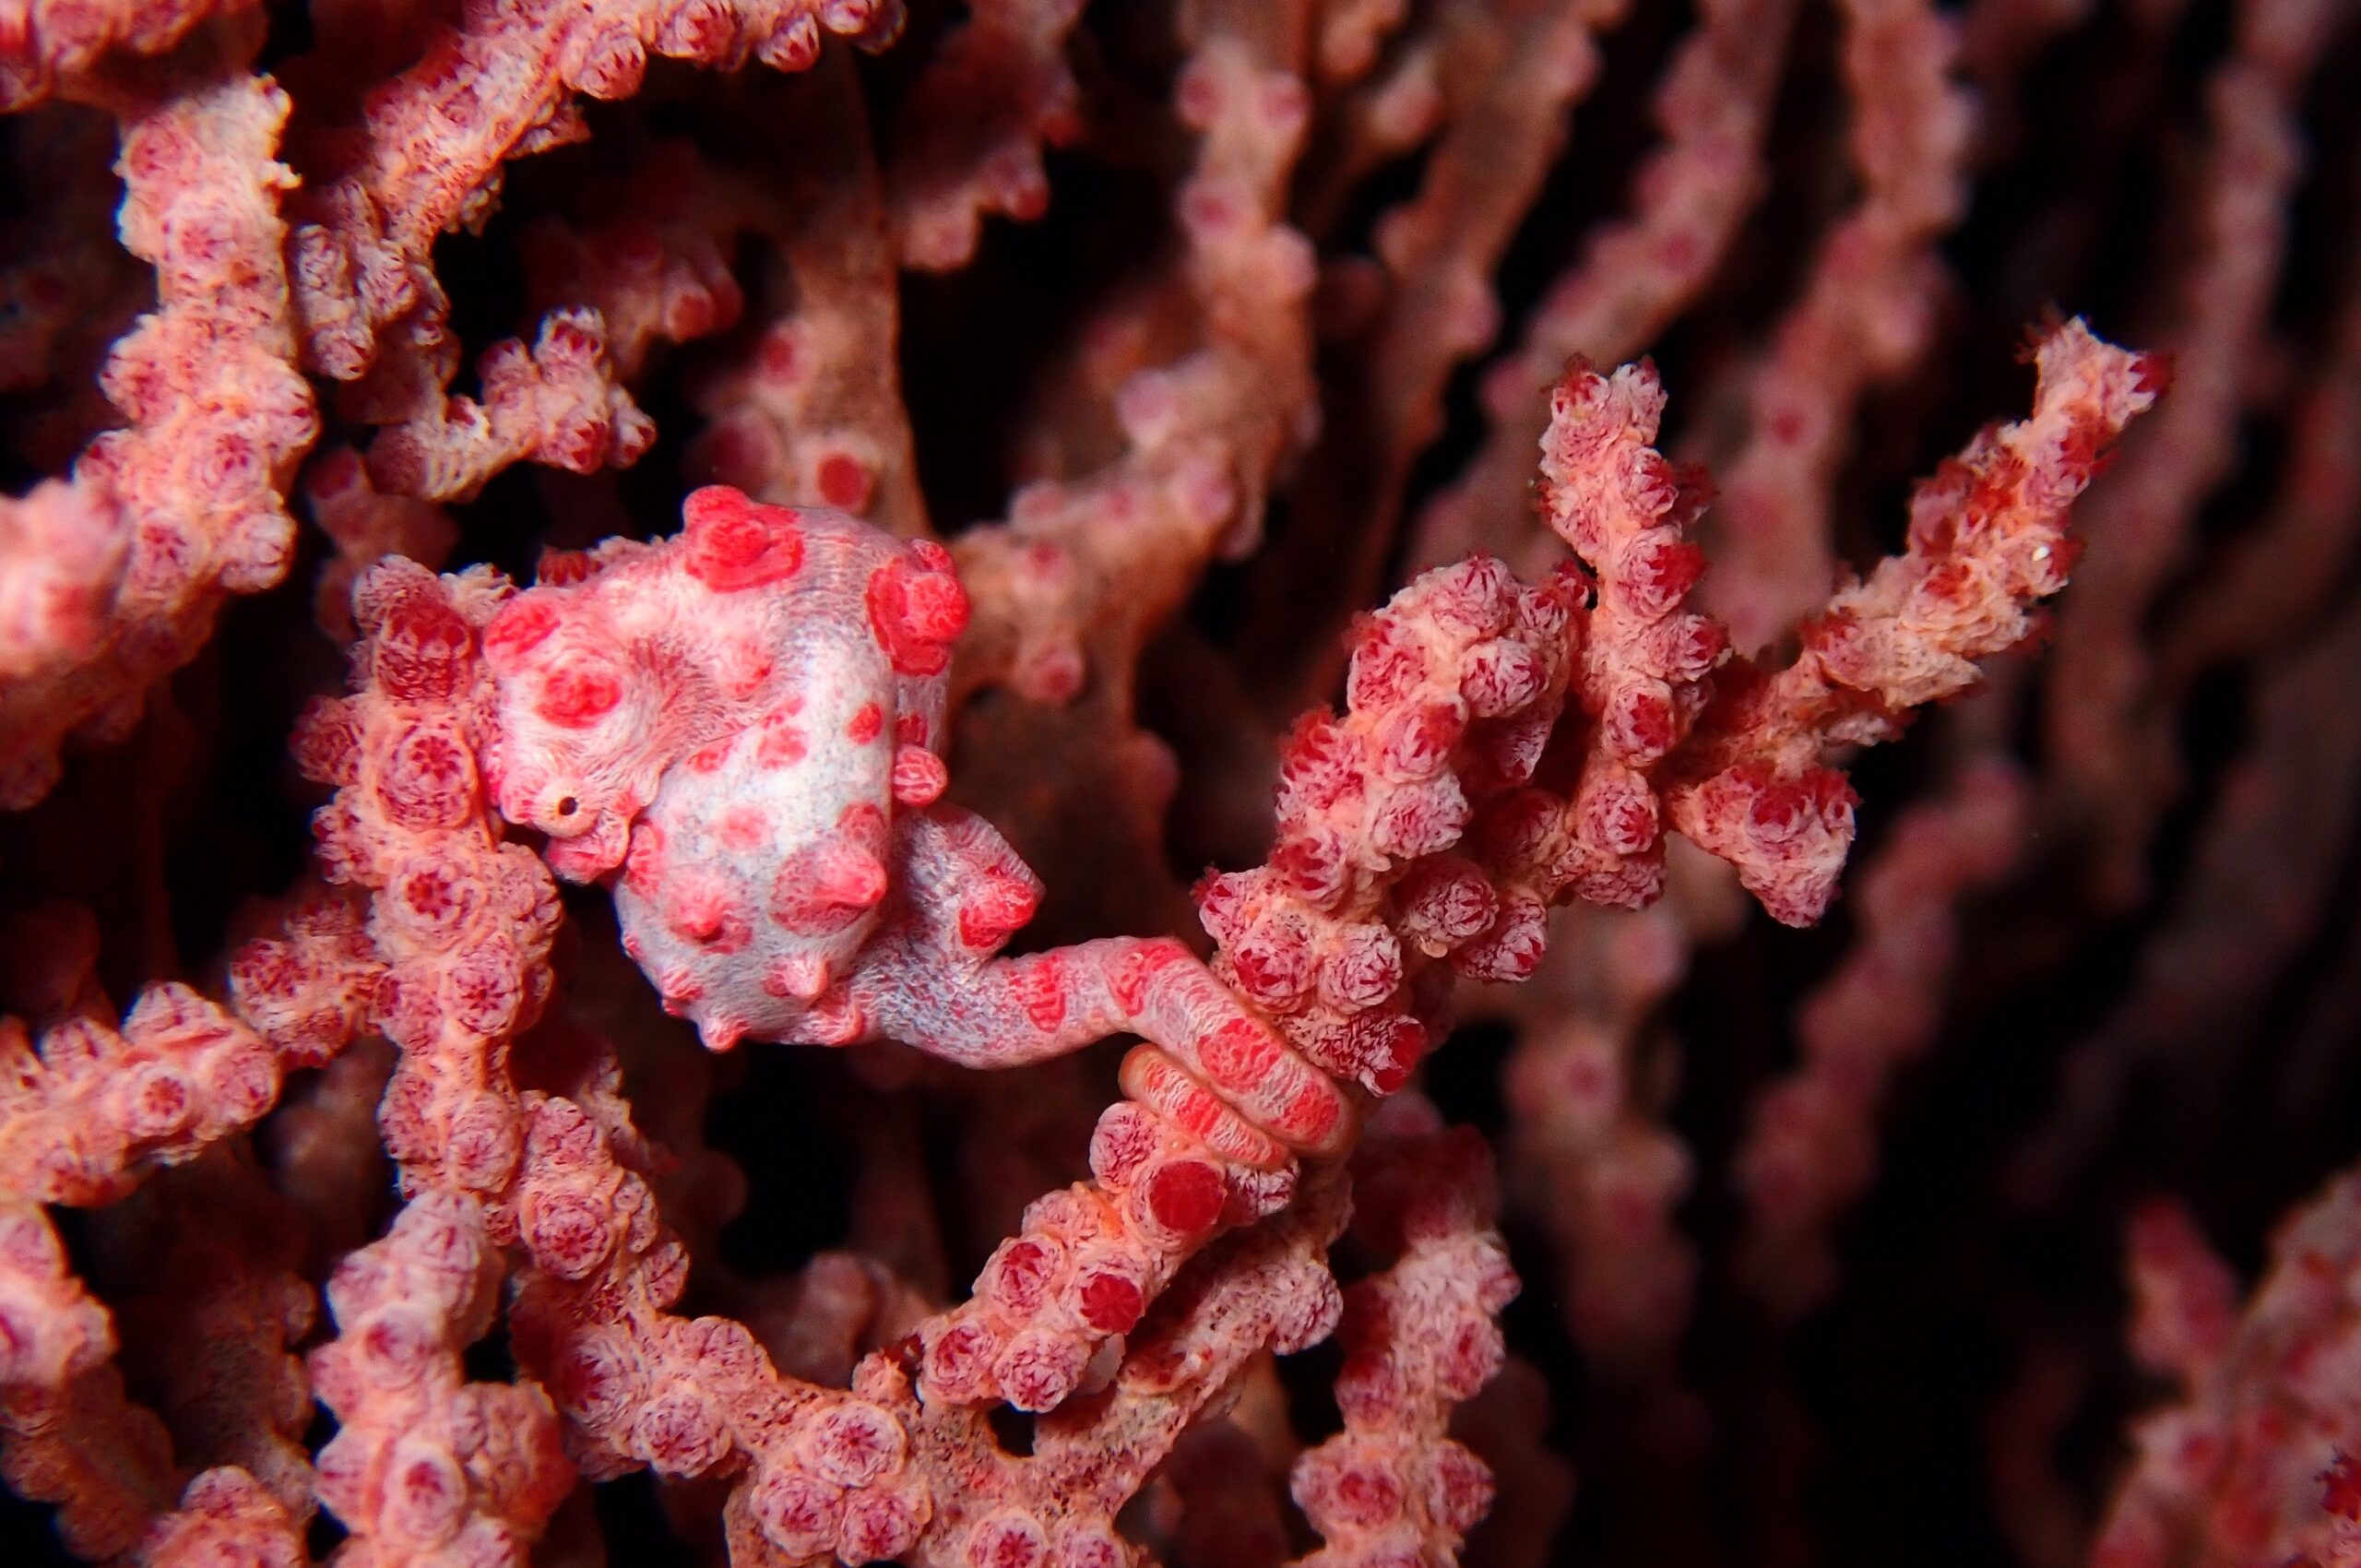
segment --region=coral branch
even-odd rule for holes
[[[41,1203],[91,1206],[126,1196],[154,1167],[185,1162],[258,1120],[276,1101],[283,1070],[330,1061],[358,1027],[353,998],[373,984],[375,971],[357,953],[350,909],[332,904],[295,911],[280,936],[252,942],[232,962],[236,1016],[179,983],[150,987],[116,1030],[74,1004],[84,985],[35,986],[62,1010],[35,1050],[18,1019],[0,1020],[0,1405],[1,1467],[20,1493],[60,1503],[60,1530],[77,1553],[102,1558],[126,1550],[170,1504],[180,1480],[165,1430],[153,1414],[125,1400],[109,1315],[74,1277]],[[309,1291],[284,1275],[251,1274],[234,1259],[202,1262],[172,1307],[225,1313],[231,1326],[255,1319],[258,1376],[230,1395],[226,1411],[204,1408],[219,1391],[199,1372],[164,1377],[176,1413],[190,1416],[196,1451],[246,1462],[295,1503],[308,1491],[307,1470],[292,1442],[309,1400],[282,1376],[285,1346],[309,1320]],[[243,1348],[234,1334],[220,1338],[216,1353],[234,1357]],[[255,1400],[271,1420],[248,1429]]]
[[[2361,430],[2361,266],[2349,270],[2321,357],[2290,417],[2291,457],[2268,511],[2257,526],[2230,544],[2208,568],[2203,587],[2173,612],[2157,653],[2156,683],[2177,694],[2216,662],[2254,658],[2288,626],[2316,621],[2330,603],[2361,539],[2361,449],[2353,434]]]
[[[156,267],[158,308],[115,346],[101,376],[103,390],[130,424],[93,440],[67,481],[45,481],[23,501],[0,499],[0,537],[15,558],[74,536],[32,576],[9,575],[0,635],[8,678],[0,694],[0,808],[23,809],[44,796],[58,777],[60,744],[75,731],[119,737],[136,721],[147,685],[196,654],[226,597],[275,585],[287,570],[294,531],[282,501],[296,462],[318,432],[310,389],[291,366],[296,351],[279,207],[294,176],[272,158],[290,101],[272,82],[226,60],[183,93],[125,107],[120,171],[126,187],[121,226],[126,248]]]
[[[1496,552],[1524,567],[1531,538],[1524,505],[1533,447],[1544,431],[1548,410],[1536,397],[1570,358],[1613,364],[1639,352],[1708,280],[1766,183],[1761,155],[1796,0],[1715,0],[1701,6],[1698,24],[1678,51],[1655,96],[1655,113],[1666,137],[1633,177],[1633,213],[1593,235],[1581,260],[1554,282],[1526,321],[1522,342],[1486,371],[1482,391],[1490,425],[1482,447],[1456,481],[1425,504],[1410,550],[1416,564],[1439,564],[1470,550]]]
[[[1067,39],[1081,16],[1083,0],[971,0],[968,18],[943,41],[903,110],[903,126],[886,163],[885,180],[896,243],[904,267],[941,272],[965,264],[974,254],[982,218],[994,212],[1024,220],[1039,217],[1050,198],[1039,148],[1071,142],[1080,132],[1079,89],[1063,58]]]
[[[481,1206],[472,1198],[432,1193],[411,1200],[385,1239],[347,1257],[326,1288],[339,1336],[313,1353],[310,1370],[319,1396],[341,1425],[318,1459],[320,1498],[352,1534],[350,1555],[368,1564],[396,1565],[452,1559],[515,1565],[572,1483],[551,1404],[539,1388],[467,1382],[459,1354],[491,1322],[498,1270]]]
[[[683,342],[734,327],[743,309],[743,294],[730,270],[728,246],[750,218],[751,193],[704,166],[691,145],[673,141],[651,149],[609,196],[607,213],[581,226],[550,218],[523,231],[518,243],[528,279],[528,307],[547,318],[566,310],[595,312],[605,327],[607,350],[617,375],[628,379],[639,374],[658,342]]]
[[[455,29],[439,30],[426,43],[423,58],[367,97],[360,126],[322,145],[326,169],[308,172],[304,220],[292,239],[308,366],[342,381],[358,381],[377,361],[391,332],[408,354],[449,363],[445,298],[427,265],[432,245],[446,231],[481,221],[496,196],[504,160],[580,140],[588,133],[574,95],[620,100],[639,90],[650,52],[715,66],[735,65],[753,56],[785,72],[807,69],[819,53],[824,30],[879,43],[899,28],[898,0],[670,0],[547,6],[514,0],[480,0]],[[417,383],[417,372],[406,369],[397,380]]]
[[[88,0],[18,0],[7,14],[0,17],[0,113],[13,113],[36,105],[53,92],[71,98],[94,88],[115,52],[151,56],[168,53],[192,30],[216,16],[231,16],[255,8],[258,0],[149,0],[92,4]]]
[[[634,463],[654,438],[654,425],[620,386],[608,350],[606,323],[595,310],[569,309],[551,313],[531,349],[513,339],[488,350],[480,366],[482,398],[458,398],[391,426],[372,444],[367,459],[373,484],[392,493],[429,501],[471,500],[493,474],[516,462],[528,459],[582,473]]]
[[[133,1386],[148,1392],[172,1434],[174,1455],[184,1466],[202,1471],[231,1469],[254,1481],[294,1521],[310,1519],[314,1476],[303,1439],[313,1415],[312,1391],[293,1349],[311,1334],[316,1314],[314,1290],[296,1270],[302,1233],[290,1206],[268,1191],[259,1173],[233,1145],[151,1185],[138,1198],[94,1220],[101,1279],[140,1278],[144,1289],[122,1303],[122,1365]]]
[[[1637,1384],[1670,1380],[1674,1350],[1687,1323],[1697,1258],[1673,1217],[1694,1180],[1694,1159],[1664,1118],[1679,1071],[1677,1050],[1654,1016],[1689,972],[1692,948],[1729,935],[1745,913],[1743,898],[1726,867],[1678,840],[1667,846],[1667,896],[1638,911],[1577,903],[1553,916],[1549,952],[1532,980],[1514,991],[1491,987],[1469,998],[1466,1012],[1477,1018],[1499,1008],[1517,1023],[1520,1038],[1501,1075],[1510,1119],[1511,1200],[1518,1212],[1545,1229],[1556,1251],[1562,1313],[1569,1330],[1600,1376]]]
[[[343,1013],[330,1012],[326,1026],[307,1028],[314,1016],[287,1009],[283,993],[264,997],[263,985],[280,983],[281,969],[246,983],[268,1037],[185,986],[166,983],[144,992],[118,1031],[85,1019],[68,1019],[45,1033],[37,1053],[16,1019],[0,1022],[0,1186],[34,1202],[90,1206],[128,1194],[143,1167],[187,1160],[208,1145],[250,1125],[274,1104],[286,1067],[321,1064],[341,1048],[351,1026]],[[266,948],[243,956],[249,976],[281,960]]]
[[[2073,321],[2046,336],[2035,353],[2040,374],[2030,419],[1981,435],[1914,496],[1908,550],[1832,598],[1826,612],[1805,625],[1803,651],[1789,668],[1767,677],[1741,659],[1718,675],[1714,705],[1667,767],[1675,781],[1664,798],[1673,826],[1702,847],[1730,861],[1774,917],[1791,924],[1809,923],[1828,904],[1852,837],[1855,797],[1842,777],[1819,762],[1825,746],[1888,738],[1910,708],[1958,695],[1980,678],[1973,661],[2005,649],[2029,634],[2031,606],[2061,589],[2078,548],[2066,532],[2068,507],[2090,482],[2108,445],[2162,393],[2165,373],[2160,362],[2108,346]]]
[[[139,1545],[138,1559],[143,1568],[210,1568],[213,1563],[232,1562],[260,1568],[303,1568],[310,1562],[298,1522],[253,1479],[235,1467],[200,1472],[183,1493],[178,1508],[155,1526]]]
[[[1179,778],[1170,747],[1140,722],[1137,699],[1141,659],[1217,557],[1247,549],[1262,529],[1267,498],[1317,427],[1311,335],[1312,255],[1305,235],[1287,222],[1289,183],[1307,129],[1300,6],[1232,6],[1205,8],[1176,91],[1180,117],[1199,134],[1194,165],[1173,203],[1182,247],[1139,294],[1125,297],[1086,329],[1084,411],[1061,423],[1106,427],[1116,453],[1068,479],[1058,463],[1011,496],[1006,523],[969,529],[951,545],[977,610],[952,671],[962,794],[1026,853],[1135,864],[1143,873],[1075,913],[1099,930],[1185,925],[1189,914],[1180,882],[1160,871],[1163,818]],[[1024,759],[1047,754],[1071,759],[1057,790],[1046,792]],[[972,692],[1003,687],[990,702],[966,702]]]
[[[2072,1045],[2060,1063],[2058,1101],[2017,1158],[2012,1179],[2028,1194],[2051,1193],[2078,1170],[2124,1114],[2131,1091],[2165,1055],[2220,1075],[2236,1051],[2276,1026],[2267,1012],[2272,989],[2302,962],[2313,929],[2349,884],[2340,859],[2357,839],[2347,803],[2361,788],[2361,738],[2320,731],[2320,718],[2361,698],[2361,611],[2349,606],[2308,641],[2290,648],[2258,673],[2252,737],[2223,775],[2217,809],[2194,838],[2184,879],[2165,909],[2131,982],[2100,1028]]]
[[[1326,1338],[1337,1323],[1341,1299],[1325,1265],[1326,1250],[1345,1223],[1345,1187],[1333,1172],[1314,1180],[1285,1215],[1225,1244],[1187,1273],[1133,1333],[1103,1393],[1069,1403],[1038,1420],[1031,1455],[1019,1458],[1002,1452],[983,1410],[929,1396],[920,1403],[899,1369],[873,1357],[855,1382],[897,1406],[913,1431],[920,1464],[959,1485],[943,1490],[940,1508],[913,1559],[925,1565],[1038,1560],[1046,1549],[1058,1562],[1120,1563],[1131,1555],[1115,1529],[1115,1515],[1200,1414],[1221,1400],[1252,1358],[1265,1349],[1290,1354]],[[1046,1257],[1022,1241],[1004,1248],[994,1263],[1010,1265],[995,1278],[1040,1285]]]
[[[1855,881],[1857,939],[1838,968],[1799,1005],[1796,1023],[1803,1063],[1771,1085],[1755,1101],[1731,1173],[1750,1209],[1750,1232],[1739,1263],[1751,1288],[1783,1313],[1797,1314],[1825,1299],[1833,1284],[1829,1229],[1837,1217],[1868,1189],[1876,1165],[1880,1112],[1889,1075],[1932,1043],[1955,964],[1959,905],[2011,871],[2031,812],[2030,785],[2005,763],[1987,759],[1964,770],[1946,796],[1919,806],[1894,825],[1892,837]]]
[[[136,1543],[150,1520],[169,1507],[178,1486],[165,1431],[153,1414],[125,1401],[121,1376],[111,1362],[114,1334],[108,1314],[73,1275],[58,1235],[42,1209],[17,1197],[13,1184],[0,1206],[0,1477],[19,1495],[59,1504],[58,1528],[69,1550],[89,1559],[117,1556]]]
[[[1362,628],[1344,719],[1311,717],[1291,740],[1278,794],[1279,838],[1264,868],[1208,877],[1198,888],[1199,909],[1220,947],[1215,972],[1278,1024],[1287,1045],[1241,1028],[1208,1034],[1190,1055],[1143,1045],[1125,1063],[1126,1101],[1101,1117],[1090,1151],[1097,1182],[1042,1198],[980,1280],[975,1301],[925,1328],[921,1385],[931,1398],[1003,1398],[1033,1409],[1063,1400],[1097,1343],[1129,1329],[1181,1264],[1217,1231],[1283,1206],[1294,1182],[1291,1169],[1266,1171],[1294,1146],[1334,1146],[1340,1104],[1328,1078],[1382,1094],[1400,1087],[1432,1038],[1419,1008],[1440,1003],[1440,988],[1413,989],[1418,970],[1442,955],[1476,972],[1509,972],[1536,955],[1545,895],[1521,885],[1530,869],[1503,858],[1498,889],[1476,862],[1448,854],[1480,810],[1528,778],[1565,686],[1571,608],[1560,588],[1525,589],[1492,561],[1428,574]],[[1038,1346],[1054,1349],[1057,1376],[1037,1376]]]
[[[1927,350],[1941,276],[1933,244],[1960,219],[1967,197],[1963,171],[1974,128],[1974,100],[1952,77],[1959,45],[1952,21],[1922,0],[1847,0],[1843,63],[1854,118],[1848,140],[1864,189],[1856,208],[1824,236],[1803,296],[1774,331],[1772,347],[1749,378],[1749,440],[1725,470],[1718,572],[1705,588],[1706,602],[1727,623],[1738,648],[1759,649],[1821,602],[1835,576],[1829,505],[1855,403],[1867,388],[1906,371]]]
[[[2181,1219],[2151,1210],[2134,1228],[2134,1278],[2142,1298],[2142,1341],[2182,1373],[2183,1399],[2143,1419],[2135,1431],[2138,1451],[2093,1550],[2092,1562],[2112,1568],[2184,1562],[2337,1562],[2351,1554],[2361,1511],[2351,1455],[2361,1453],[2351,1371],[2357,1324],[2349,1299],[2360,1232],[2361,1180],[2345,1174],[2282,1224],[2273,1241],[2272,1265],[2232,1329],[2218,1321],[2229,1305],[2220,1266]]]
[[[1472,1132],[1406,1137],[1398,1117],[1363,1147],[1356,1223],[1374,1235],[1392,1233],[1401,1255],[1390,1268],[1346,1291],[1340,1336],[1347,1358],[1336,1386],[1344,1430],[1299,1458],[1292,1476],[1293,1494],[1326,1544],[1300,1561],[1309,1568],[1410,1561],[1456,1562],[1462,1538],[1488,1514],[1495,1489],[1492,1473],[1474,1453],[1444,1433],[1455,1408],[1474,1397],[1501,1371],[1505,1352],[1496,1318],[1520,1288],[1493,1222],[1489,1158]]]
[[[748,220],[777,245],[760,292],[792,303],[766,323],[742,364],[706,386],[698,400],[709,422],[691,450],[694,471],[769,503],[831,507],[863,517],[905,538],[930,533],[900,384],[897,279],[880,176],[850,62],[825,59],[781,93],[774,113],[783,148],[771,179],[777,191],[734,198],[753,207]],[[670,200],[721,201],[715,172],[700,169],[669,172]]]
[[[2201,505],[2235,469],[2249,365],[2264,335],[2289,239],[2284,209],[2304,162],[2296,113],[2306,67],[2335,10],[2314,0],[2270,0],[2241,10],[2236,49],[2206,83],[2207,147],[2196,244],[2177,281],[2175,328],[2163,339],[2186,386],[2142,437],[2142,458],[2094,491],[2085,517],[2093,565],[2077,593],[2060,607],[2045,730],[2058,774],[2053,789],[2066,815],[2094,845],[2098,897],[2118,908],[2138,895],[2144,879],[2140,853],[2176,785],[2166,709],[2149,700],[2153,671],[2141,633],[2158,599],[2189,557]]]
[[[1344,552],[1342,570],[1324,564],[1315,580],[1334,579],[1346,594],[1332,621],[1313,616],[1308,680],[1283,694],[1289,706],[1325,699],[1338,674],[1335,637],[1347,615],[1373,596],[1386,548],[1394,538],[1413,460],[1441,429],[1445,383],[1454,366],[1490,343],[1500,330],[1501,311],[1490,279],[1520,215],[1533,202],[1563,140],[1566,113],[1596,85],[1601,62],[1596,37],[1623,20],[1627,0],[1583,0],[1562,5],[1495,5],[1487,0],[1457,0],[1440,8],[1436,71],[1444,107],[1442,129],[1427,154],[1417,195],[1377,219],[1371,242],[1386,275],[1382,311],[1364,334],[1350,400],[1330,410],[1299,497],[1298,526],[1275,550],[1276,602],[1262,605],[1264,646],[1302,647],[1306,563]]]
[[[1550,422],[1541,440],[1542,519],[1592,570],[1597,584],[1574,688],[1580,706],[1593,726],[1572,796],[1573,861],[1563,871],[1574,893],[1592,902],[1636,908],[1655,898],[1663,885],[1662,815],[1647,775],[1689,732],[1708,695],[1707,677],[1729,651],[1726,630],[1683,605],[1703,568],[1703,554],[1683,533],[1707,500],[1703,474],[1673,469],[1653,447],[1666,398],[1652,367],[1644,362],[1602,377],[1578,362],[1552,392]]]
[[[1480,558],[1425,575],[1363,625],[1355,644],[1346,717],[1309,716],[1283,752],[1275,844],[1264,867],[1206,877],[1197,894],[1221,979],[1279,1026],[1292,1050],[1274,1050],[1246,1029],[1207,1038],[1194,1061],[1145,1045],[1125,1063],[1125,1103],[1102,1116],[1090,1150],[1096,1182],[1050,1195],[1029,1211],[1019,1247],[1046,1261],[1024,1290],[994,1292],[989,1268],[974,1301],[927,1326],[922,1387],[954,1400],[1003,1397],[1033,1409],[1066,1397],[1094,1345],[1124,1329],[1206,1237],[1285,1202],[1286,1183],[1259,1170],[1327,1135],[1306,1068],[1382,1096],[1400,1087],[1430,1044],[1452,969],[1481,979],[1524,979],[1541,962],[1548,905],[1598,874],[1600,845],[1630,861],[1653,847],[1656,821],[1644,778],[1632,813],[1607,790],[1565,801],[1530,785],[1575,671],[1580,581],[1565,572],[1539,589],[1519,585],[1500,562]],[[1910,553],[1843,596],[1804,662],[1771,681],[1722,690],[1720,724],[1670,751],[1679,708],[1662,702],[1662,723],[1599,742],[1665,758],[1676,826],[1727,860],[1777,916],[1808,921],[1823,906],[1849,840],[1849,790],[1822,768],[1845,813],[1841,837],[1827,825],[1801,879],[1774,815],[1723,809],[1753,778],[1745,747],[1814,756],[1826,741],[1881,734],[1912,705],[1951,694],[1975,676],[1967,658],[2005,647],[2028,629],[2022,602],[2063,583],[2063,516],[2109,438],[2155,397],[2149,365],[2068,324],[2044,341],[2035,417],[1977,445],[1957,471],[1922,491]],[[1719,647],[1701,618],[1668,613],[1693,573],[1641,573],[1631,557],[1674,549],[1661,524],[1680,493],[1637,425],[1642,377],[1574,379],[1587,413],[1624,407],[1624,418],[1584,419],[1569,454],[1611,457],[1605,471],[1556,504],[1571,532],[1631,575],[1631,602],[1607,607],[1598,659],[1582,671],[1595,695],[1623,690],[1633,674],[1697,680]],[[1672,662],[1634,666],[1624,647],[1664,624],[1683,653]],[[1037,1335],[1064,1346],[1055,1376],[1038,1377],[1015,1348]],[[1917,596],[1957,612],[1930,617]]]

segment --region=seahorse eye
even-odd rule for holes
[[[554,837],[570,837],[588,830],[596,814],[577,786],[553,782],[540,793],[533,825]]]

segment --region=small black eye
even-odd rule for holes
[[[568,796],[558,801],[555,805],[555,814],[561,817],[570,817],[577,811],[579,803],[575,797]]]

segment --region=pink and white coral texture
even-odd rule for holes
[[[161,1568],[494,1568],[903,1562],[923,1568],[1536,1568],[1544,1562],[2361,1565],[2361,1381],[2352,1375],[2361,1146],[2361,7],[2321,0],[0,0],[0,1562]]]

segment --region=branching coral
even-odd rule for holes
[[[2267,1094],[2292,1127],[2350,1087],[2353,797],[2355,324],[2352,214],[2304,183],[2361,124],[2306,88],[2350,74],[2351,18],[2319,0],[2238,0],[2225,30],[2174,7],[1703,0],[1693,10],[1521,0],[463,0],[274,6],[0,0],[1,246],[0,782],[0,1550],[170,1568],[709,1560],[1036,1568],[1544,1562],[1584,1453],[1586,1551],[1685,1562],[1734,1473],[1750,1557],[1797,1554],[1804,1421],[1851,1371],[1794,1370],[1785,1336],[1831,1312],[1867,1347],[1936,1337],[1934,1296],[1895,1311],[1872,1234],[1915,1199],[1999,1229],[2132,1222],[2131,1359],[2178,1389],[2118,1474],[2047,1474],[2084,1369],[2037,1283],[1978,1286],[2027,1346],[1993,1501],[2021,1541],[2092,1539],[2097,1562],[2337,1563],[2361,1549],[2340,1275],[2361,1246],[2349,1175],[2288,1223],[2250,1302],[2145,1166],[2109,1163],[2157,1077],[2225,1160],[2250,1151],[2202,1101]],[[2163,215],[2084,217],[2155,120],[2196,149],[2142,185]],[[2030,409],[1901,485],[2022,388],[1982,349],[2032,315]],[[2099,78],[2083,161],[2044,162],[2038,131],[2084,127],[2043,71]],[[2153,325],[2181,361],[2119,349],[2047,299]],[[2284,1050],[2181,1049],[2268,1003]],[[2282,1168],[2191,1195],[2199,1214],[2298,1186]],[[2166,247],[2162,305],[2100,255]],[[2070,586],[2085,491],[2098,591]],[[2054,600],[2061,657],[2031,675]]]

